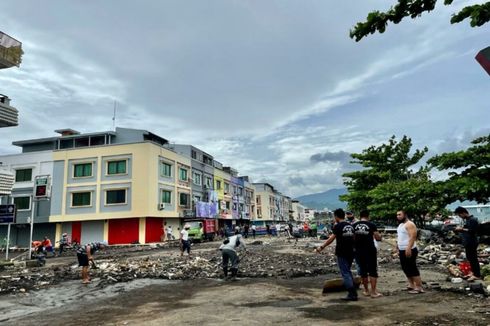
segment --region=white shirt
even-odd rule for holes
[[[252,227],[252,230],[256,230],[256,225],[252,225],[251,229]]]
[[[187,241],[188,241],[189,237],[188,231],[186,231],[185,229],[181,231],[182,239],[182,240]]]
[[[236,249],[240,247],[245,248],[246,248],[244,241],[241,235],[235,235],[228,238],[229,242],[226,244],[223,243],[220,247],[219,249],[221,250],[225,250],[224,249],[236,251]],[[238,245],[237,247],[237,243],[238,241]]]
[[[401,250],[406,250],[408,246],[410,240],[410,236],[406,228],[406,223],[400,223],[400,224],[397,229],[397,239],[398,249]],[[416,242],[414,242],[414,243],[411,249],[417,248],[416,247]]]

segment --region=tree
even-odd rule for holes
[[[367,17],[365,22],[358,22],[350,32],[350,36],[357,42],[368,35],[376,32],[383,33],[386,29],[387,24],[390,22],[397,24],[407,17],[415,18],[420,16],[425,12],[433,11],[438,0],[398,0],[398,3],[385,12],[375,11],[370,12]],[[466,19],[470,19],[470,25],[473,27],[479,27],[490,21],[490,2],[483,2],[485,3],[467,6],[458,12],[454,14],[450,20],[451,24],[462,22]],[[453,4],[453,0],[444,0],[444,5],[449,5]]]
[[[374,204],[373,198],[369,192],[382,184],[389,182],[398,182],[408,180],[418,173],[411,170],[410,168],[419,162],[428,149],[417,150],[411,155],[412,140],[405,135],[398,143],[393,135],[392,136],[387,143],[379,146],[371,146],[360,153],[350,154],[354,160],[350,162],[363,166],[362,170],[346,173],[342,176],[347,178],[344,183],[347,186],[348,194],[341,196],[341,200],[347,201],[350,209],[357,211],[363,210]]]
[[[438,155],[430,159],[428,163],[439,170],[449,170],[449,178],[443,183],[447,193],[455,200],[472,200],[481,203],[486,203],[490,202],[490,133],[488,136],[480,137],[472,141],[473,146],[465,150]]]

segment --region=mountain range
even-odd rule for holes
[[[339,196],[347,193],[347,188],[341,188],[339,189],[332,189],[324,192],[306,195],[295,198],[298,200],[305,206],[312,209],[322,210],[325,208],[332,210],[339,208],[346,209],[347,203],[340,201]]]

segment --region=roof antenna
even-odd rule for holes
[[[113,131],[117,130],[116,129],[116,116],[117,106],[117,102],[118,101],[114,100],[114,108],[112,122],[113,120]]]

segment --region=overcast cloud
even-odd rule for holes
[[[11,153],[19,150],[9,144],[14,140],[51,136],[56,128],[72,128],[85,132],[111,129],[113,101],[118,101],[117,126],[148,129],[174,142],[191,143],[201,147],[226,165],[231,165],[254,180],[271,182],[284,192],[293,196],[323,191],[341,186],[341,175],[348,167],[345,155],[385,141],[392,135],[410,135],[417,147],[428,146],[433,153],[461,148],[470,141],[468,136],[490,128],[490,78],[473,58],[479,50],[489,45],[490,26],[473,29],[466,23],[450,25],[449,20],[452,12],[471,1],[460,1],[457,6],[441,7],[417,20],[390,26],[385,34],[371,36],[357,44],[348,37],[348,30],[372,9],[387,9],[393,1],[234,1],[230,0],[198,1],[35,1],[5,0],[0,11],[0,29],[22,41],[25,53],[21,68],[0,71],[0,91],[13,99],[12,104],[20,110],[21,126],[0,129],[0,153]]]

